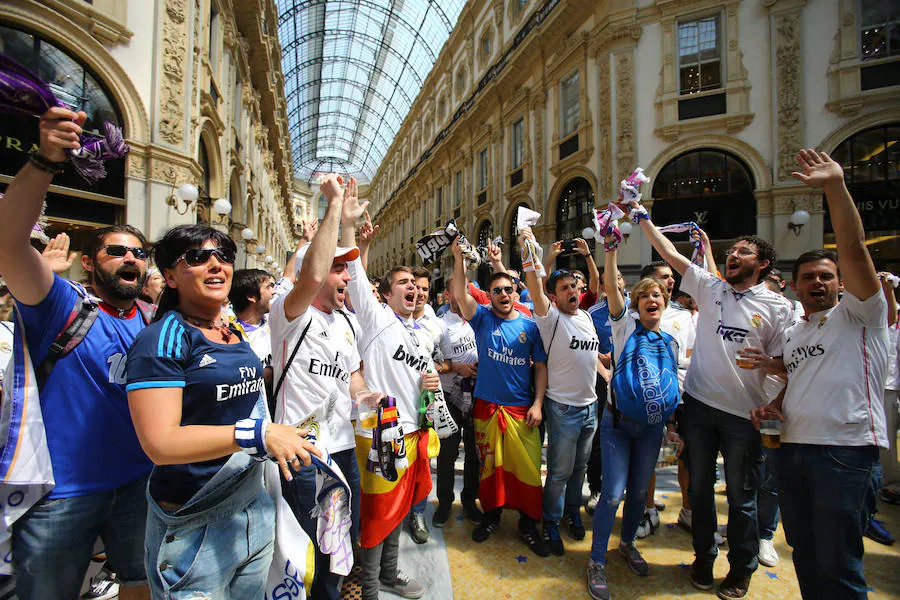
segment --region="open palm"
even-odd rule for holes
[[[843,180],[843,171],[840,165],[826,153],[809,149],[800,151],[797,157],[803,172],[793,172],[792,176],[804,183],[813,187],[822,188],[827,184]]]
[[[356,179],[351,177],[344,191],[342,215],[342,220],[346,222],[356,222],[364,213],[369,204],[369,201],[359,202],[358,191],[358,185]]]
[[[75,257],[75,252],[69,253],[70,241],[69,236],[65,233],[61,233],[50,240],[42,253],[42,258],[47,265],[54,273],[61,274],[68,270],[71,266]]]

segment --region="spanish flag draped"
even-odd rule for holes
[[[404,435],[404,438],[409,466],[404,469],[398,469],[398,479],[392,482],[366,469],[369,452],[372,442],[371,438],[356,435],[356,455],[361,475],[360,530],[360,545],[364,548],[372,548],[381,543],[405,519],[413,505],[427,497],[431,490],[432,484],[429,459],[439,454],[440,443],[432,428],[428,428]]]
[[[542,487],[540,475],[541,455],[541,442],[538,429],[529,427],[525,422],[528,406],[503,406],[476,399],[474,410],[475,436],[481,463],[481,474],[479,497],[483,510],[488,512],[497,508],[518,509],[537,521],[542,518]]]

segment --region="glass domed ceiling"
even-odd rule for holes
[[[280,19],[278,25],[295,175],[311,184],[320,173],[334,172],[349,174],[364,183],[371,180],[451,32],[466,0],[276,0]]]

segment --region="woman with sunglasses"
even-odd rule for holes
[[[666,422],[677,405],[679,397],[677,374],[677,341],[660,329],[661,318],[670,298],[665,285],[657,279],[646,277],[633,286],[628,306],[617,284],[617,250],[607,246],[604,277],[613,336],[613,372],[608,403],[600,422],[602,477],[601,494],[593,516],[593,538],[587,575],[589,595],[596,600],[608,600],[610,596],[606,574],[608,543],[619,505],[627,487],[618,552],[638,576],[649,576],[649,567],[633,542],[642,517],[649,484],[664,436],[680,446],[680,440],[673,430],[666,434]]]
[[[262,365],[250,346],[221,317],[220,309],[230,290],[236,247],[229,236],[204,225],[187,225],[171,228],[154,248],[154,257],[166,280],[155,321],[138,336],[128,355],[126,388],[135,429],[142,446],[156,466],[149,478],[145,565],[153,598],[165,598],[182,589],[216,598],[261,599],[273,551],[275,510],[262,482],[262,458],[276,459],[286,480],[291,480],[291,469],[310,464],[309,452],[319,453],[292,427],[271,423],[266,416]]]

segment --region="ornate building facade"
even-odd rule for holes
[[[76,249],[83,249],[84,232],[113,223],[132,223],[154,240],[169,227],[182,223],[207,222],[230,233],[239,243],[238,267],[281,264],[294,247],[295,225],[309,210],[309,191],[295,183],[292,170],[274,0],[93,0],[13,0],[0,4],[0,49],[39,73],[62,99],[92,116],[87,129],[106,120],[119,123],[132,150],[124,160],[110,163],[108,177],[93,187],[69,175],[56,179],[47,200],[51,232],[70,231]],[[0,120],[0,188],[10,181],[37,137],[36,121],[1,115]],[[178,191],[185,183],[198,187],[197,199]]]
[[[606,0],[478,0],[468,3],[369,188],[371,211],[382,230],[372,253],[373,274],[399,263],[417,263],[415,240],[453,217],[473,241],[503,237],[505,260],[517,264],[514,215],[518,206],[527,206],[544,214],[536,232],[542,244],[578,235],[591,224],[590,209],[614,198],[620,180],[641,165],[652,179],[643,195],[658,224],[695,220],[707,231],[718,249],[738,235],[752,232],[774,242],[783,267],[804,250],[834,243],[822,197],[791,178],[798,149],[813,146],[833,154],[842,164],[866,225],[869,246],[880,268],[900,270],[900,47],[890,33],[900,28],[888,0]],[[619,252],[625,274],[633,276],[653,256],[649,244],[636,229]]]

